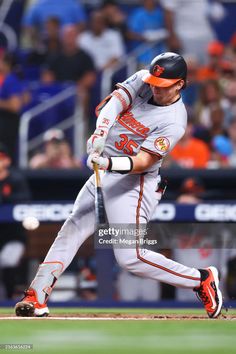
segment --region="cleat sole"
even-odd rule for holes
[[[33,303],[27,302],[21,301],[23,302],[18,302],[15,306],[15,310],[16,316],[23,317],[34,317],[35,315],[35,309]]]

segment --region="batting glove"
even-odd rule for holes
[[[96,129],[95,131],[88,140],[87,143],[87,153],[90,154],[96,152],[100,155],[103,151],[105,147],[106,138],[107,138],[108,131],[101,129]]]
[[[87,160],[87,165],[91,170],[95,169],[93,167],[93,163],[95,163],[97,164],[99,169],[102,170],[107,170],[109,166],[109,160],[108,158],[102,157],[98,154],[100,153],[93,152],[95,153],[90,154]]]

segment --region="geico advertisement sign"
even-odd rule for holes
[[[32,205],[22,204],[14,206],[13,211],[13,219],[17,221],[22,221],[27,217],[31,216],[34,217],[40,221],[65,221],[71,212],[73,207],[73,204],[36,204]]]
[[[197,221],[214,221],[218,222],[223,221],[236,221],[236,205],[218,204],[200,204],[196,206],[194,216]]]

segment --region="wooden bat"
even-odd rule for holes
[[[106,220],[106,216],[104,204],[103,196],[102,192],[100,176],[98,166],[96,163],[93,163],[95,176],[95,211],[96,221],[97,225],[104,224],[105,224]]]

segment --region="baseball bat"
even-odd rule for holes
[[[106,216],[104,204],[103,196],[102,192],[100,176],[98,166],[95,162],[93,165],[94,166],[95,180],[95,211],[96,223],[97,225],[104,224],[105,224],[106,220]]]

